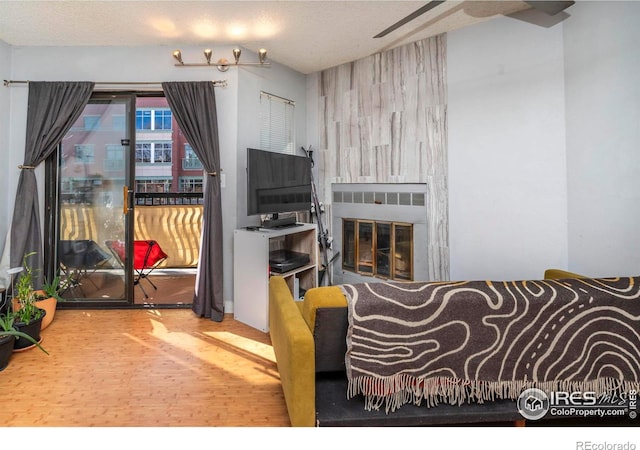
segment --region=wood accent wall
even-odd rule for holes
[[[366,58],[322,71],[319,76],[320,174],[319,196],[326,206],[331,204],[331,183],[424,183],[428,184],[427,215],[428,240],[424,243],[416,242],[416,251],[427,251],[429,281],[449,280],[447,155],[446,35],[441,35],[370,56]]]

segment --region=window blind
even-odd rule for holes
[[[295,150],[295,136],[294,115],[295,103],[291,100],[287,99],[264,92],[260,92],[261,123],[260,142],[261,149],[285,153],[294,154]]]

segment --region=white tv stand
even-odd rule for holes
[[[292,227],[268,229],[235,229],[234,234],[234,318],[239,321],[265,332],[269,331],[268,311],[269,307],[269,276],[274,275],[283,276],[295,298],[299,299],[303,292],[318,285],[318,245],[316,224],[299,224]],[[283,249],[309,254],[309,263],[303,266],[284,273],[271,272],[269,265],[269,251]]]

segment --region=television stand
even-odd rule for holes
[[[264,221],[260,227],[268,229],[277,228],[282,228],[296,225],[296,217],[292,216],[290,217],[280,218],[276,218]]]
[[[251,231],[244,228],[234,230],[233,271],[233,313],[236,320],[265,332],[269,332],[269,277],[275,275],[283,277],[294,298],[298,300],[304,292],[318,285],[318,240],[316,224],[302,223],[294,227],[276,229]],[[304,255],[302,259],[298,259],[299,255]]]

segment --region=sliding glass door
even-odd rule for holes
[[[55,164],[48,176],[48,205],[52,213],[48,222],[49,240],[47,260],[49,276],[59,274],[64,286],[63,296],[68,302],[83,304],[130,304],[132,296],[132,270],[127,264],[132,232],[133,191],[130,187],[133,171],[131,152],[134,125],[135,97],[131,95],[94,94],[80,117],[64,138],[59,148]]]
[[[167,305],[188,307],[193,300],[196,269],[198,265],[203,214],[203,167],[179,128],[163,95],[95,93],[77,121],[64,138],[57,152],[47,163],[47,182],[45,228],[45,260],[47,278],[59,274],[65,285],[62,297],[66,299],[66,307],[81,306],[112,306]]]

